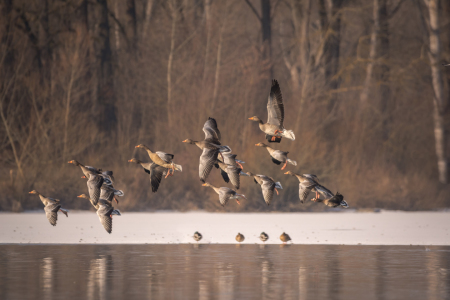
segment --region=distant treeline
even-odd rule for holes
[[[325,206],[315,203],[299,204],[297,179],[283,173],[271,160],[266,151],[254,145],[264,141],[264,135],[249,117],[267,118],[266,105],[272,78],[280,83],[286,110],[285,127],[295,131],[296,141],[284,140],[273,147],[287,152],[299,165],[286,167],[294,172],[316,174],[325,186],[344,195],[350,207],[418,210],[443,208],[450,205],[448,170],[450,119],[449,104],[450,68],[441,65],[450,62],[450,2],[441,0],[220,0],[65,0],[7,0],[0,3],[0,210],[18,211],[42,207],[38,200],[28,194],[33,188],[47,196],[61,199],[68,209],[87,209],[90,204],[75,197],[88,191],[81,170],[66,162],[75,159],[84,164],[114,171],[117,188],[125,192],[118,207],[122,210],[153,210],[157,209],[227,211],[287,211],[322,210]],[[240,191],[249,198],[238,207],[234,201],[222,208],[215,193],[200,184],[198,173],[199,149],[181,142],[185,139],[203,140],[202,126],[209,116],[217,119],[224,145],[229,145],[244,163],[245,171],[267,175],[282,183],[283,189],[269,207],[264,203],[260,187],[247,177],[242,177]],[[134,157],[148,162],[147,153],[134,149],[141,142],[152,149],[175,154],[175,163],[183,165],[183,171],[163,181],[157,193],[152,193],[148,176],[140,167],[126,161]],[[208,181],[218,186],[227,186],[217,170],[213,170]]]

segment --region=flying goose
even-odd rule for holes
[[[218,158],[218,154],[222,155],[221,152],[231,152],[230,147],[221,145],[220,140],[221,136],[216,123],[215,119],[210,118],[204,123],[203,130],[205,134],[205,139],[202,141],[195,141],[191,139],[186,139],[182,142],[195,145],[203,151],[200,157],[199,166],[199,176],[201,181],[205,182]],[[224,161],[223,155],[221,160]]]
[[[337,191],[336,195],[326,199],[321,199],[317,198],[310,200],[312,201],[319,202],[323,202],[326,206],[333,207],[341,206],[345,208],[347,208],[349,207],[347,203],[344,199],[343,195],[338,192]]]
[[[316,198],[312,199],[319,199],[320,195],[321,194],[326,197],[330,198],[334,196],[332,192],[328,189],[321,185],[320,186],[319,180],[317,176],[313,174],[305,174],[301,175],[289,171],[284,174],[295,176],[299,181],[299,194],[300,202],[303,203],[306,199],[311,191],[314,191],[316,194]]]
[[[76,197],[88,199],[96,210],[100,221],[104,228],[108,233],[112,233],[112,216],[115,215],[121,216],[120,211],[112,207],[112,201],[107,199],[100,198],[95,205],[89,196],[83,194]],[[114,193],[110,188],[102,189],[102,197],[113,199]]]
[[[66,215],[67,218],[68,216],[68,210],[62,208],[59,199],[49,198],[51,197],[46,197],[35,190],[33,190],[28,194],[37,194],[44,205],[44,210],[46,214],[46,216],[49,221],[51,225],[55,226],[57,221],[57,212],[60,211]]]
[[[275,182],[274,179],[268,176],[264,175],[257,175],[250,172],[245,173],[254,178],[255,183],[259,184],[261,187],[263,196],[265,201],[267,205],[270,205],[274,195],[274,190],[277,194],[279,194],[277,188],[282,190],[282,186],[280,182]]]
[[[139,164],[143,167],[144,171],[150,175],[150,181],[152,189],[152,192],[156,192],[158,189],[163,176],[167,175],[169,169],[168,169],[157,164],[153,162],[149,162],[145,163],[135,158],[131,158],[133,159],[128,160],[128,162],[132,162],[138,164]]]
[[[290,152],[285,152],[280,150],[276,150],[263,143],[259,143],[254,145],[257,146],[266,148],[272,158],[272,160],[275,164],[280,165],[281,163],[285,163],[281,169],[282,170],[286,169],[287,163],[293,164],[291,165],[297,166],[297,162],[288,158],[287,155]]]
[[[281,90],[277,81],[278,80],[273,80],[270,92],[268,99],[267,107],[268,115],[268,119],[267,123],[263,123],[263,121],[256,116],[249,118],[249,119],[259,123],[260,128],[266,135],[266,139],[270,142],[274,142],[281,143],[281,137],[285,137],[292,140],[295,140],[295,136],[293,130],[286,130],[284,127],[284,107]]]
[[[223,206],[231,199],[235,199],[238,204],[240,204],[238,198],[248,199],[243,194],[239,194],[235,191],[226,187],[222,187],[218,188],[214,186],[207,182],[206,182],[201,186],[207,186],[212,188],[219,196],[219,201],[222,206]]]
[[[141,148],[146,150],[151,160],[158,165],[168,169],[172,169],[172,172],[169,171],[165,177],[166,179],[169,175],[172,176],[175,170],[182,172],[182,166],[174,163],[173,160],[174,156],[173,154],[169,154],[161,151],[153,152],[145,145],[144,144],[140,144],[140,145],[135,146],[135,148]]]

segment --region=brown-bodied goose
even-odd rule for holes
[[[60,211],[66,215],[67,218],[68,216],[68,210],[62,208],[59,199],[49,198],[51,197],[46,197],[35,190],[32,191],[28,193],[33,194],[37,194],[44,205],[44,210],[46,214],[46,216],[49,221],[51,225],[55,226],[57,221],[57,212]]]
[[[236,166],[234,165],[241,167],[239,168],[244,169],[243,165],[241,164],[245,163],[244,161],[236,159],[237,155],[230,152],[221,152],[222,155],[217,159],[224,163],[229,165]]]
[[[89,192],[89,196],[95,204],[99,200],[101,187],[103,184],[104,180],[103,176],[100,175],[98,170],[94,168],[88,168],[82,164],[75,160],[71,160],[73,161],[69,161],[69,163],[79,166],[85,175],[86,178],[88,178],[87,184]]]
[[[273,80],[270,92],[268,99],[267,107],[268,115],[268,119],[267,123],[263,123],[263,121],[256,116],[249,118],[249,119],[254,121],[259,122],[259,126],[261,130],[266,134],[266,139],[270,142],[274,142],[281,143],[281,137],[285,137],[292,140],[295,140],[295,136],[293,130],[286,130],[284,127],[284,107],[281,90],[277,81],[278,80]]]
[[[235,165],[226,164],[219,160],[217,160],[216,163],[216,167],[217,167],[221,170],[221,174],[225,182],[231,182],[235,189],[239,189],[240,187],[240,177],[241,175],[248,176],[248,174],[244,173],[241,168],[240,168]]]
[[[255,183],[259,184],[261,187],[263,196],[265,201],[267,205],[270,205],[274,195],[274,190],[277,194],[279,194],[277,189],[282,189],[282,186],[280,182],[275,182],[274,179],[268,176],[264,175],[257,175],[250,172],[245,173],[254,178]]]
[[[245,239],[244,235],[243,235],[239,233],[238,233],[236,237],[235,236],[236,241],[240,243],[244,241]]]
[[[153,152],[146,146],[142,144],[139,145],[134,148],[141,148],[146,150],[151,160],[158,165],[168,169],[172,169],[172,172],[167,172],[166,179],[169,175],[172,176],[175,170],[182,172],[182,166],[174,163],[173,160],[174,156],[173,154],[169,154],[161,151]]]
[[[243,194],[239,194],[235,191],[227,187],[222,187],[218,188],[214,186],[207,182],[206,182],[201,186],[207,186],[212,188],[219,196],[219,201],[222,206],[226,206],[224,205],[231,199],[235,199],[238,204],[240,204],[238,198],[248,199]]]
[[[231,154],[231,149],[227,146],[221,146],[220,141],[221,136],[216,123],[215,119],[210,118],[204,123],[203,130],[205,134],[205,139],[202,141],[195,141],[191,139],[187,139],[182,142],[195,145],[203,151],[200,157],[199,166],[199,176],[201,181],[205,182],[218,158],[218,155],[222,152],[230,152]],[[223,155],[221,160],[224,160]]]
[[[112,232],[112,216],[115,215],[121,216],[120,210],[115,209],[112,205],[112,201],[106,199],[100,198],[95,205],[90,197],[84,194],[77,197],[84,198],[89,200],[93,206],[97,210],[97,214],[102,225],[107,232],[110,233]],[[103,196],[112,198],[115,193],[111,190],[108,191],[107,189],[101,191],[105,191]]]
[[[319,199],[321,193],[325,197],[329,198],[333,197],[333,193],[329,190],[320,184],[317,176],[313,174],[305,174],[301,175],[289,171],[284,174],[295,176],[299,181],[299,194],[300,202],[303,203],[306,199],[311,191],[313,191],[317,194],[315,199]]]
[[[280,237],[280,240],[284,243],[288,243],[286,242],[291,241],[291,239],[289,235],[284,232],[283,232]]]
[[[280,150],[276,150],[263,143],[257,143],[259,144],[255,144],[255,146],[264,147],[268,152],[272,158],[272,160],[275,164],[280,165],[281,163],[285,163],[281,169],[282,170],[286,169],[287,163],[293,164],[291,165],[297,166],[297,162],[288,158],[287,155],[289,152],[282,151]]]
[[[152,190],[152,192],[156,192],[158,189],[161,181],[164,176],[166,176],[169,171],[167,168],[160,166],[153,162],[149,162],[145,163],[135,158],[130,159],[132,160],[128,160],[128,162],[132,162],[138,164],[139,164],[143,167],[144,171],[150,175],[150,179]]]
[[[319,202],[323,202],[326,206],[333,207],[341,206],[345,208],[347,208],[349,207],[347,203],[344,199],[343,195],[338,192],[337,191],[336,195],[326,199],[320,199],[318,198],[310,200],[312,201]]]

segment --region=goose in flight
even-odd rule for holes
[[[44,205],[44,210],[46,214],[46,216],[49,221],[51,225],[55,226],[57,221],[57,212],[60,211],[66,215],[67,218],[68,216],[68,210],[62,208],[59,199],[49,198],[51,197],[46,197],[35,190],[32,191],[28,193],[31,194],[37,194]]]
[[[256,115],[248,119],[259,123],[260,128],[266,135],[266,139],[270,142],[274,142],[281,143],[281,137],[285,137],[292,140],[295,140],[295,136],[293,130],[288,130],[284,128],[284,107],[281,90],[277,81],[278,80],[273,80],[270,92],[268,99],[267,107],[268,115],[268,120],[266,124],[260,119]]]
[[[313,199],[319,199],[321,193],[325,197],[330,198],[334,196],[332,192],[328,189],[321,185],[317,176],[313,174],[305,174],[301,175],[289,171],[284,174],[294,176],[299,180],[299,194],[300,202],[303,203],[306,199],[311,191],[313,191],[316,193],[316,197]]]

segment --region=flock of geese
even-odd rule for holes
[[[240,205],[239,199],[247,199],[244,195],[236,192],[240,187],[240,176],[253,177],[255,183],[260,185],[265,203],[269,206],[275,194],[279,194],[278,189],[282,189],[281,183],[268,176],[249,172],[243,172],[244,161],[236,159],[237,155],[232,153],[231,147],[221,144],[221,135],[216,120],[212,118],[208,118],[203,127],[205,138],[201,141],[187,139],[182,142],[198,146],[202,151],[199,162],[199,177],[204,186],[212,188],[219,195],[219,201],[222,206],[226,205],[228,201],[234,199]],[[83,194],[77,197],[88,199],[96,210],[101,223],[108,233],[112,233],[112,215],[120,216],[121,212],[112,206],[114,200],[119,203],[116,196],[124,196],[123,190],[114,189],[114,179],[112,171],[106,171],[90,166],[86,166],[75,160],[70,160],[71,164],[80,167],[87,181],[89,195]],[[283,137],[291,140],[295,140],[294,132],[284,128],[284,107],[281,90],[277,81],[273,79],[267,105],[268,121],[265,123],[256,116],[248,118],[258,123],[266,138],[269,143],[280,143]],[[174,163],[174,155],[159,151],[153,152],[145,145],[141,144],[136,147],[147,151],[151,162],[144,162],[132,157],[128,162],[138,164],[149,174],[152,191],[156,193],[163,178],[174,176],[175,171],[182,171],[182,166]],[[298,174],[288,170],[284,174],[294,176],[299,180],[299,196],[301,204],[306,200],[310,192],[315,192],[315,197],[310,201],[321,202],[330,207],[341,206],[348,209],[348,205],[343,196],[338,192],[334,194],[320,183],[319,178],[313,174]],[[58,210],[68,216],[68,211],[61,207],[60,200],[47,197],[34,190],[29,194],[38,194],[45,207],[44,210],[51,225],[56,226]],[[282,165],[281,170],[285,169],[288,163],[297,167],[297,162],[287,157],[289,152],[275,149],[263,143],[259,143],[254,146],[266,148],[274,164]],[[223,178],[226,183],[231,182],[233,188],[223,187],[217,187],[208,182],[207,179],[214,166],[219,169]],[[289,236],[283,233],[280,238],[283,242],[290,240]],[[239,233],[236,239],[239,243],[244,240],[244,236]],[[263,242],[269,238],[263,231],[260,237]],[[202,236],[197,231],[194,235],[195,240],[199,241]],[[321,194],[325,198],[320,198]]]

